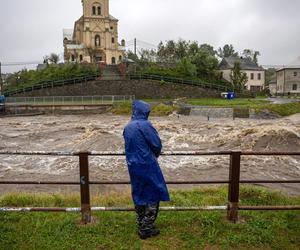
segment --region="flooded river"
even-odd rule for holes
[[[242,119],[232,120],[226,119],[208,121],[199,117],[152,117],[151,121],[157,129],[163,142],[164,151],[212,151],[235,150],[258,151],[300,151],[300,114],[291,117],[274,120],[262,120]],[[123,143],[122,132],[130,117],[124,116],[99,115],[71,115],[65,116],[8,117],[0,119],[0,151],[64,151],[71,152],[84,150],[93,151],[123,151]],[[78,157],[18,156],[0,155],[0,180],[17,180],[64,181],[78,181]],[[158,159],[167,180],[172,181],[195,180],[228,180],[229,156],[201,157],[165,156]],[[243,156],[241,166],[241,179],[300,179],[300,157]],[[124,157],[90,157],[90,179],[95,181],[120,180],[129,180],[126,164]],[[46,192],[72,192],[77,191],[79,187],[51,186],[8,186],[0,185],[0,192],[11,191]],[[300,184],[268,184],[267,187],[278,189],[293,195],[300,195]],[[107,192],[113,190],[124,190],[124,187],[104,186],[92,188],[92,192]]]

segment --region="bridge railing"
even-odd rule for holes
[[[239,205],[240,184],[286,183],[300,183],[300,179],[296,180],[240,180],[241,162],[241,156],[300,156],[300,152],[251,152],[229,151],[223,152],[166,152],[161,155],[174,157],[185,156],[195,157],[200,156],[230,156],[228,179],[203,181],[167,181],[167,184],[181,185],[198,184],[228,184],[228,202],[222,206],[188,207],[162,207],[161,210],[166,211],[192,211],[227,210],[227,217],[229,221],[236,223],[238,220],[238,210],[300,210],[300,205],[294,206],[243,206]],[[90,181],[89,174],[89,156],[106,157],[123,157],[124,153],[113,153],[108,152],[104,153],[88,152],[71,153],[59,152],[0,152],[0,155],[47,156],[57,156],[55,157],[71,156],[79,158],[79,180],[75,182],[27,181],[0,181],[0,185],[80,185],[81,208],[40,208],[36,207],[14,208],[5,207],[0,208],[0,212],[35,212],[39,211],[46,212],[81,212],[82,218],[82,222],[86,224],[91,222],[91,211],[134,211],[134,208],[114,207],[91,207],[90,200],[90,185],[129,185],[130,181]]]
[[[88,105],[109,104],[120,103],[128,101],[132,101],[136,99],[134,95],[106,95],[100,96],[96,96],[51,96],[29,97],[10,97],[6,98],[6,104],[17,105]]]

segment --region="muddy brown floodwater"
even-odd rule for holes
[[[165,151],[209,151],[232,150],[263,151],[300,151],[300,114],[276,120],[262,120],[240,119],[234,121],[228,119],[207,121],[199,117],[152,117],[151,121],[157,129],[161,137]],[[123,143],[122,132],[130,117],[124,116],[100,115],[71,115],[67,116],[8,117],[0,119],[0,151],[78,151],[82,150],[97,151],[123,151]],[[79,181],[78,157],[18,156],[0,155],[0,180],[5,181],[29,180],[50,181]],[[173,181],[194,180],[228,180],[229,156],[190,157],[159,157],[160,164],[167,180]],[[243,156],[241,166],[241,179],[300,179],[300,156],[275,157],[263,156]],[[90,179],[96,181],[129,180],[126,164],[124,157],[90,157]],[[22,191],[31,192],[71,192],[78,191],[78,187],[54,186],[23,186],[19,185],[11,186],[0,185],[0,192]],[[300,195],[300,184],[269,184],[264,186],[274,189],[279,189],[292,195]],[[96,186],[92,188],[92,192],[103,192],[128,190],[128,187],[112,186]],[[191,186],[184,186],[180,188],[188,188]]]

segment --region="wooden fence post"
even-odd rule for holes
[[[240,175],[240,168],[241,152],[231,152],[230,159],[229,179],[228,200],[228,211],[227,216],[228,220],[234,223],[238,222],[238,215],[239,195]]]
[[[82,223],[84,224],[91,223],[91,211],[90,200],[89,179],[89,166],[88,159],[89,153],[87,152],[82,152],[80,153],[79,154],[79,158],[80,178],[80,183],[81,201],[81,205]]]

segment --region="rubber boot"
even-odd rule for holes
[[[153,205],[149,205],[145,206],[144,213],[144,215],[142,219],[139,224],[139,229],[138,233],[141,239],[146,239],[150,237],[156,236],[160,234],[160,231],[156,228],[154,224],[157,217],[159,208],[159,204],[155,204]]]

